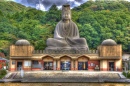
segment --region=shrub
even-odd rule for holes
[[[130,72],[127,73],[127,77],[126,77],[126,73],[124,72],[122,73],[126,78],[130,78]]]
[[[7,71],[3,69],[1,70],[0,71],[0,75],[6,75],[7,73]]]

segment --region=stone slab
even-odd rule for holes
[[[118,80],[112,79],[81,79],[77,80],[73,79],[43,79],[45,80],[39,79],[23,79],[25,80],[19,79],[2,79],[4,80],[0,80],[0,83],[17,82],[24,83],[130,83],[130,79],[116,79]]]

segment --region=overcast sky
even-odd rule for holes
[[[63,4],[69,3],[71,7],[71,8],[81,5],[83,3],[89,1],[87,0],[12,0],[14,1],[22,4],[26,6],[30,6],[35,8],[38,9],[45,11],[46,11],[53,5],[51,4],[56,4],[59,9],[60,9]],[[130,0],[126,0],[129,1],[130,1]],[[93,1],[94,1],[95,0],[93,0]]]
[[[55,4],[59,7],[57,8],[61,8],[62,5],[68,3],[71,5],[71,8],[78,6],[83,3],[89,0],[14,0],[14,1],[22,4],[28,6],[34,7],[38,9],[40,9],[44,11],[48,10],[52,5],[53,4]]]

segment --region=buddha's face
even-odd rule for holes
[[[62,19],[69,20],[67,19],[71,19],[71,15],[70,12],[64,12],[62,15]]]

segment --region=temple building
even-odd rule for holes
[[[87,44],[87,40],[84,38],[80,38],[80,37],[77,25],[71,20],[71,15],[70,6],[68,5],[63,5],[62,8],[62,19],[56,26],[54,33],[54,37],[52,38],[48,38],[47,41],[47,46],[45,50],[35,50],[35,47],[32,46],[28,40],[23,39],[16,41],[16,43],[15,44],[10,46],[10,71],[16,71],[22,69],[26,71],[41,70],[41,71],[48,70],[79,70],[98,71],[121,71],[122,69],[122,45],[118,45],[115,41],[111,39],[107,39],[102,42],[98,47],[97,45],[97,50],[91,50],[89,49],[89,45]]]
[[[10,71],[16,71],[21,69],[21,68],[25,70],[25,71],[36,70],[73,70],[90,70],[111,71],[121,71],[122,69],[122,47],[121,45],[117,45],[115,41],[111,39],[104,40],[100,46],[98,46],[98,50],[90,50],[87,52],[74,52],[72,51],[58,52],[43,50],[34,50],[34,47],[26,40],[21,39],[23,40],[18,40],[15,44],[10,46]]]

